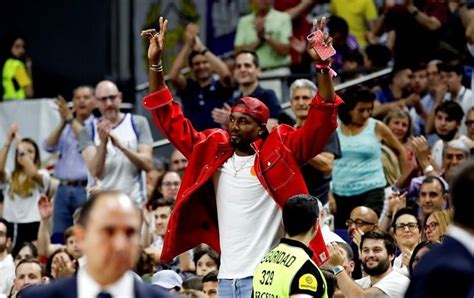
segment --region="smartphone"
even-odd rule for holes
[[[314,32],[307,36],[308,41],[312,41],[312,43],[313,47],[323,61],[324,61],[336,54],[336,52],[332,45],[326,46],[323,45],[324,39],[324,33],[319,30],[314,31]]]

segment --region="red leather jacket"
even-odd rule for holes
[[[189,160],[177,197],[176,203],[170,218],[164,241],[161,258],[165,262],[170,261],[173,257],[202,243],[206,243],[216,250],[220,251],[215,194],[212,179],[213,174],[233,153],[229,133],[221,129],[210,129],[200,132],[196,131],[189,120],[185,118],[178,103],[174,101],[167,87],[145,96],[143,103],[145,108],[152,111],[155,123],[170,141]],[[304,126],[298,129],[285,125],[278,125],[266,139],[254,142],[252,146],[256,153],[254,166],[259,180],[263,186],[281,208],[288,198],[297,194],[308,193],[305,183],[299,168],[303,163],[321,152],[323,147],[337,126],[337,107],[342,101],[337,95],[333,103],[326,103],[316,94],[311,103],[307,119]],[[328,255],[320,233],[320,237],[312,242],[313,251],[317,247],[315,257],[319,258],[318,263],[324,262]]]

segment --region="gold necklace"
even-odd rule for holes
[[[244,163],[239,169],[236,169],[235,162],[235,153],[233,157],[232,155],[232,164],[235,174],[234,172],[234,177],[237,177],[238,174],[247,164],[254,156],[255,155],[251,155]]]

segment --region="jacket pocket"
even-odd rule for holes
[[[289,164],[287,160],[283,157],[279,151],[275,149],[262,159],[261,166],[263,175],[268,185],[272,191],[277,191],[288,184],[294,178],[295,172]]]

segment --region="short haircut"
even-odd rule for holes
[[[464,112],[462,108],[457,102],[453,101],[445,101],[439,105],[435,108],[435,116],[438,112],[442,112],[447,114],[448,116],[447,115],[448,120],[453,120],[460,124],[464,116]]]
[[[308,89],[310,91],[311,97],[314,97],[318,89],[314,83],[307,79],[296,79],[290,86],[290,95],[292,98],[294,90],[300,88]]]
[[[411,135],[412,133],[412,120],[409,113],[408,112],[403,110],[397,109],[398,110],[393,110],[391,111],[384,117],[383,122],[388,125],[392,119],[396,119],[401,118],[408,119],[408,129],[404,136],[402,142],[406,142]]]
[[[90,195],[88,199],[82,206],[79,216],[78,221],[78,225],[85,227],[86,227],[90,217],[90,215],[96,203],[101,197],[109,195],[114,195],[118,196],[120,195],[124,195],[128,197],[126,194],[120,191],[114,190],[106,190],[102,191],[99,191],[94,193]],[[135,208],[136,210],[136,206],[133,202],[132,204]]]
[[[235,56],[236,60],[238,56],[242,54],[249,54],[253,57],[253,61],[254,65],[258,68],[260,67],[259,60],[259,58],[255,51],[249,50],[240,50]]]
[[[353,261],[354,257],[354,255],[353,251],[351,247],[348,243],[344,242],[335,242],[337,243],[339,247],[343,248],[346,252],[347,258],[349,261]]]
[[[203,275],[202,281],[203,283],[208,282],[218,282],[218,277],[217,279],[218,273],[219,272],[215,270],[210,272],[208,272],[204,277]]]
[[[339,106],[338,113],[340,119],[345,125],[350,124],[352,120],[349,112],[355,108],[359,102],[374,102],[376,98],[374,93],[371,90],[364,86],[357,86],[352,87],[345,90],[341,97],[342,97],[345,103]]]
[[[459,63],[454,63],[456,64],[442,64],[439,66],[439,70],[445,72],[453,72],[457,74],[457,75],[461,75],[464,76],[464,69],[463,65]]]
[[[311,230],[314,226],[316,222],[319,217],[319,212],[318,202],[317,198],[308,194],[300,194],[289,198],[284,205],[282,214],[284,227],[287,234],[291,237],[302,234],[304,234]]]
[[[423,63],[419,63],[414,65],[410,68],[412,71],[412,72],[425,71],[427,70],[427,64]]]
[[[379,230],[375,230],[366,233],[362,235],[361,239],[360,248],[362,251],[363,245],[365,240],[369,239],[378,240],[383,240],[384,242],[385,247],[389,255],[395,255],[397,247],[396,243],[393,237],[388,233],[384,231]]]
[[[18,263],[18,264],[15,269],[15,275],[16,275],[18,268],[23,264],[27,264],[31,263],[36,264],[39,266],[40,270],[40,274],[42,275],[42,269],[41,265],[37,259],[33,258],[27,258],[22,260]]]
[[[442,194],[445,194],[447,190],[446,189],[445,183],[439,177],[435,176],[427,176],[422,182],[420,186],[420,190],[421,188],[421,186],[425,184],[429,184],[433,183],[437,181],[440,185],[441,186]]]
[[[73,93],[72,91],[73,97],[74,97],[76,93],[79,89],[89,89],[89,90],[94,97],[95,93],[95,88],[89,85],[80,85],[73,89]]]
[[[197,56],[198,55],[202,55],[201,52],[193,50],[192,50],[188,57],[188,64],[190,68],[192,66],[192,62],[193,58]]]
[[[72,236],[74,236],[74,227],[72,226],[68,228],[67,228],[64,234],[64,244],[67,244],[67,240]]]
[[[389,48],[386,46],[378,44],[370,44],[365,48],[365,52],[367,56],[367,57],[371,62],[371,66],[377,68],[387,67],[392,57],[392,54]]]
[[[7,238],[11,238],[11,235],[9,230],[8,223],[4,218],[0,217],[0,224],[3,224],[5,226],[6,230],[6,234]]]
[[[456,140],[452,140],[444,144],[443,151],[443,159],[446,155],[447,149],[450,148],[461,150],[464,154],[465,158],[467,159],[471,156],[471,152],[469,147],[463,140],[459,139],[454,139]]]
[[[472,187],[474,184],[474,161],[470,160],[460,166],[456,173],[451,181],[450,189],[451,191],[451,199],[454,209],[454,217],[453,215],[454,222],[471,229],[474,229],[474,217],[472,214],[472,210],[474,210],[474,204],[472,198]]]
[[[202,276],[193,276],[186,278],[182,283],[181,287],[185,290],[191,290],[202,291],[203,289],[203,287]]]
[[[327,24],[328,29],[331,35],[334,35],[334,33],[339,33],[343,36],[346,37],[349,33],[349,27],[345,19],[342,18],[337,16],[332,15],[329,19],[328,23]]]
[[[392,228],[395,230],[396,223],[397,219],[403,215],[410,215],[414,217],[415,218],[419,228],[421,229],[421,223],[418,217],[417,213],[414,209],[410,208],[400,208],[395,214],[393,218],[392,224]]]
[[[200,248],[202,247],[199,247],[194,250],[193,261],[196,266],[197,264],[197,263],[201,257],[207,254],[210,258],[214,260],[218,269],[220,266],[220,255],[214,250],[212,248],[206,247]]]

